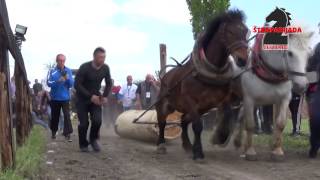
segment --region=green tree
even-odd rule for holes
[[[230,5],[230,0],[186,0],[190,13],[192,17],[191,20],[190,19],[193,29],[194,39],[196,39],[198,34],[199,33],[203,31],[206,26],[210,21],[213,18],[218,14],[228,9]]]

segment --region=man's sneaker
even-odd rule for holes
[[[51,137],[52,139],[56,139],[56,132],[52,132],[52,136]]]
[[[298,132],[293,132],[289,135],[292,137],[296,137],[300,136],[300,133]]]
[[[90,143],[94,151],[99,152],[101,150],[100,145],[96,142],[98,141],[93,141]]]
[[[71,136],[70,135],[66,135],[65,138],[68,142],[72,142]]]
[[[80,147],[80,151],[83,152],[89,152],[88,146],[84,147]]]

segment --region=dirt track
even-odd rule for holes
[[[74,134],[72,143],[65,142],[61,135],[54,141],[48,140],[47,151],[45,159],[53,164],[44,164],[41,179],[68,180],[105,179],[138,179],[155,180],[178,179],[229,179],[244,180],[249,179],[253,180],[266,179],[291,179],[304,179],[308,180],[315,179],[320,179],[320,160],[309,160],[306,155],[308,150],[297,152],[287,152],[285,162],[277,163],[270,161],[268,148],[258,148],[259,158],[258,162],[248,162],[241,158],[239,152],[231,148],[227,149],[222,149],[214,147],[205,140],[204,143],[204,149],[206,157],[206,164],[201,164],[195,163],[191,158],[191,154],[185,153],[180,144],[180,139],[169,143],[167,155],[160,155],[156,154],[154,145],[118,137],[112,130],[103,128],[101,132],[101,138],[102,152],[98,153],[93,152],[87,153],[81,153],[78,149],[77,138]]]

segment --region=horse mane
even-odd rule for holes
[[[202,46],[206,49],[209,43],[212,38],[217,32],[221,24],[222,25],[224,23],[228,23],[232,22],[241,21],[241,22],[245,21],[245,17],[244,13],[240,10],[236,9],[232,9],[224,12],[214,17],[207,25],[201,40],[202,40]]]
[[[296,25],[292,25],[292,27],[301,27],[302,31],[301,33],[297,33],[289,34],[289,44],[293,42],[294,43],[296,42],[298,44],[299,48],[308,49],[310,49],[309,48],[311,37],[314,32],[308,29],[307,26],[304,26],[300,24],[294,24]]]

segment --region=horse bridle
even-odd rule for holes
[[[225,45],[228,52],[228,53],[232,54],[230,53],[237,49],[243,47],[247,48],[248,46],[248,42],[249,42],[248,40],[244,41],[246,40],[242,40],[236,41],[234,42],[229,45],[227,45],[226,38],[227,40],[226,35],[226,24],[225,22],[222,26],[222,28],[220,30],[222,35],[222,39],[221,40],[224,45]]]
[[[288,53],[289,52],[285,51],[283,52],[283,56],[285,63],[286,74],[288,74],[288,75],[288,79],[290,77],[289,75],[294,76],[302,77],[306,77],[306,73],[304,72],[300,72],[292,70],[290,70],[288,60]]]

